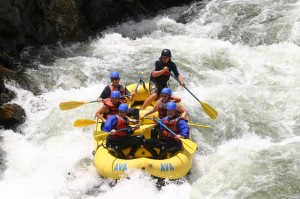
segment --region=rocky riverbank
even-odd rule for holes
[[[37,46],[53,44],[59,41],[66,42],[73,42],[84,41],[90,36],[97,34],[108,26],[130,19],[138,20],[140,16],[150,16],[159,10],[168,8],[174,6],[191,3],[191,0],[153,0],[151,1],[143,0],[69,0],[0,0],[0,98],[0,127],[7,129],[13,129],[24,122],[26,117],[25,111],[18,105],[9,103],[16,95],[14,92],[6,88],[4,82],[7,81],[12,81],[22,87],[21,79],[17,75],[17,67],[22,61],[20,57],[23,48],[29,46]]]

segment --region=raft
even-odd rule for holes
[[[168,154],[168,158],[161,160],[153,159],[150,153],[142,146],[138,150],[135,155],[134,159],[120,159],[114,156],[114,154],[106,148],[106,138],[108,133],[101,131],[101,124],[98,123],[95,128],[94,133],[95,142],[94,143],[94,165],[98,173],[105,178],[118,179],[129,176],[131,172],[139,169],[143,170],[153,176],[158,178],[179,179],[187,175],[191,168],[194,154],[196,147],[193,147],[192,152],[185,143],[183,149],[173,154]],[[131,105],[127,102],[131,108],[140,108],[145,100],[149,95],[149,83],[145,83],[145,87],[142,85],[138,85],[136,94],[132,101]],[[139,129],[134,132],[133,136],[140,135],[144,135],[146,139],[149,139],[151,134],[151,130],[154,126],[153,120],[145,120],[139,124],[141,125]],[[154,106],[156,102],[154,102],[144,110],[140,110],[140,117]],[[126,87],[132,94],[136,88],[136,84],[132,84]],[[128,155],[130,148],[123,150],[125,155]],[[190,139],[186,139],[184,140],[195,145]],[[152,114],[147,117],[152,118]]]

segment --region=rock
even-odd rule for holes
[[[1,106],[0,107],[0,126],[1,126],[5,129],[13,129],[17,127],[19,125],[25,122],[26,115],[24,109],[20,106],[16,104],[6,104]]]

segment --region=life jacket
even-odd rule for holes
[[[124,86],[122,85],[118,85],[120,86],[114,87],[111,83],[109,86],[111,93],[116,90],[119,91],[120,91],[121,95],[122,96],[126,94],[126,91]]]
[[[129,126],[129,122],[127,118],[124,119],[122,118],[118,115],[116,115],[118,120],[117,125],[113,128],[116,130],[127,128]],[[125,129],[124,131],[120,131],[115,133],[116,134],[109,136],[112,138],[121,137],[125,137],[127,136],[127,132]]]
[[[178,130],[177,125],[178,121],[182,119],[182,120],[184,119],[178,116],[177,118],[171,119],[169,122],[167,118],[164,119],[163,124],[171,130],[177,135],[180,134],[179,129]],[[170,132],[164,128],[163,133],[163,138],[170,138],[180,142],[179,140],[175,139],[175,136]]]
[[[107,98],[103,100],[104,105],[105,105],[109,108],[109,112],[103,114],[103,116],[106,120],[108,117],[108,116],[112,115],[116,115],[118,114],[118,110],[119,106],[121,103],[120,101],[117,105],[115,105],[112,103],[111,98]]]
[[[177,103],[181,101],[182,100],[178,97],[174,95],[172,95],[167,102],[163,103],[165,102],[160,101],[158,105],[158,117],[161,119],[167,116],[166,103],[170,102],[172,101]],[[180,112],[176,112],[180,115],[182,114]]]
[[[126,94],[126,90],[124,86],[122,85],[117,86],[119,87],[114,87],[111,83],[109,86],[111,93],[116,90],[119,91],[120,91],[121,96],[125,95]],[[126,103],[127,102],[125,98],[123,100],[121,97],[120,101],[123,103]]]

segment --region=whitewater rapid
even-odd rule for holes
[[[27,68],[26,74],[30,83],[30,92],[7,82],[7,87],[16,92],[17,96],[12,102],[20,105],[26,110],[27,120],[16,132],[9,130],[0,130],[1,135],[0,146],[4,160],[0,168],[0,198],[10,199],[25,198],[29,199],[78,198],[189,198],[213,199],[300,198],[300,38],[300,2],[295,0],[266,0],[260,1],[232,0],[226,1],[215,0],[207,2],[194,4],[190,6],[178,7],[163,11],[158,16],[137,22],[131,21],[107,29],[99,37],[83,43],[61,44],[26,49],[22,56]],[[138,72],[145,72],[144,81],[148,81],[154,62],[164,47],[172,50],[172,57],[189,88],[199,99],[215,108],[219,114],[217,120],[211,120],[203,111],[199,103],[173,79],[170,84],[174,92],[181,97],[183,102],[189,110],[192,123],[210,125],[210,129],[192,128],[191,132],[195,141],[199,147],[194,159],[191,175],[178,184],[170,183],[158,191],[155,187],[155,181],[148,175],[140,171],[133,173],[129,179],[123,179],[113,188],[109,187],[110,180],[100,178],[93,165],[93,127],[75,128],[72,123],[79,118],[92,119],[101,104],[91,103],[72,110],[60,111],[58,104],[65,101],[81,101],[85,102],[95,100],[109,81],[109,73],[117,69],[121,74],[121,84],[131,84],[138,80]]]

